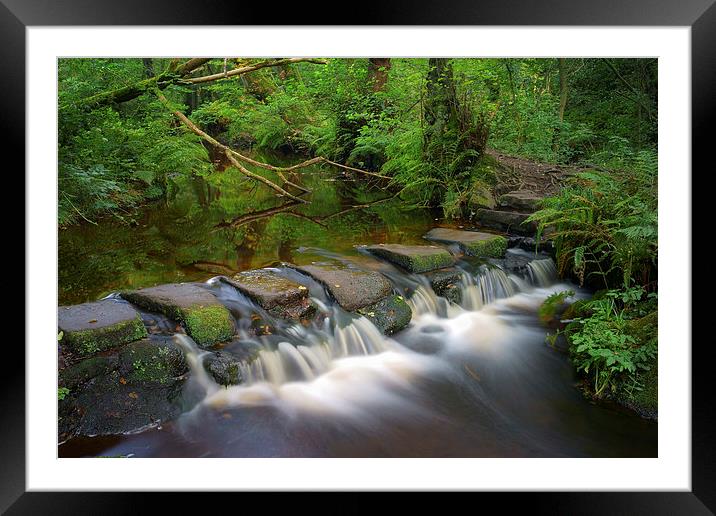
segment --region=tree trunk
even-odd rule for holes
[[[383,92],[388,79],[388,72],[391,67],[391,58],[369,58],[368,73],[369,83],[373,92]]]
[[[558,62],[560,89],[559,121],[563,122],[566,107],[568,98],[568,87],[566,63],[564,58],[559,58]]]
[[[153,64],[153,59],[151,58],[144,58],[142,59],[144,66],[145,74],[147,78],[152,78],[155,74]]]
[[[483,118],[476,119],[467,105],[459,101],[455,84],[451,62],[444,58],[430,58],[424,106],[424,151],[426,159],[452,179],[458,179],[466,174],[484,150],[488,135],[486,122]]]

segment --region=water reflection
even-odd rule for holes
[[[366,188],[366,181],[334,181],[335,171],[316,166],[305,170],[296,180],[313,190],[310,205],[284,201],[233,169],[218,170],[206,177],[173,177],[168,185],[166,198],[144,208],[132,225],[116,220],[105,220],[99,224],[70,227],[59,232],[59,304],[71,304],[95,300],[113,291],[172,282],[206,280],[209,276],[271,265],[281,261],[301,260],[293,251],[300,246],[323,247],[350,254],[354,245],[377,242],[420,242],[422,235],[434,217],[428,210],[406,210],[397,199],[370,204],[385,198],[385,191]],[[295,161],[271,155],[270,163],[282,165]]]

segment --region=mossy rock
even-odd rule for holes
[[[227,308],[222,305],[210,291],[194,284],[169,284],[155,287],[120,293],[121,297],[147,310],[161,313],[181,323],[190,337],[201,347],[206,347],[229,339],[234,335],[235,330],[233,318]]]
[[[62,334],[61,345],[71,352],[74,357],[79,358],[86,357],[117,346],[143,338],[147,336],[147,332],[140,315],[132,306],[125,302],[115,299],[105,299],[100,301],[58,308],[58,327]]]
[[[462,279],[462,273],[456,269],[448,269],[431,272],[425,275],[429,282],[431,287],[437,296],[443,297],[456,304],[460,304],[462,297],[462,290],[460,287]]]
[[[207,346],[230,339],[235,333],[233,318],[228,310],[222,305],[212,305],[210,306],[195,306],[184,310],[182,319],[181,320],[188,333],[199,346]]]
[[[212,354],[205,359],[203,363],[204,368],[214,379],[217,383],[224,386],[237,385],[243,382],[244,380],[241,370],[241,361],[229,353],[223,351],[219,351]]]
[[[188,367],[182,350],[176,346],[171,338],[156,338],[148,339],[126,345],[121,351],[119,357],[119,369],[126,381],[135,384],[145,384],[150,383],[167,384],[182,376],[188,372]]]
[[[381,244],[366,247],[365,249],[371,253],[401,267],[409,272],[418,273],[426,272],[447,267],[454,265],[455,260],[451,253],[442,247],[430,246],[405,245],[397,244]]]
[[[407,326],[410,322],[412,317],[412,310],[402,296],[398,295],[391,295],[374,304],[363,308],[357,311],[357,313],[366,317],[385,335],[389,335],[401,330]]]
[[[86,359],[62,369],[59,373],[59,384],[73,391],[80,385],[98,376],[109,373],[117,368],[119,363],[117,355],[111,356],[97,356]]]
[[[467,209],[473,212],[481,208],[487,208],[491,209],[495,207],[496,203],[490,185],[482,180],[478,179],[473,184],[468,194],[467,205]]]
[[[186,399],[183,394],[183,385],[188,377],[189,370],[183,352],[170,336],[153,336],[118,348],[116,355],[92,357],[60,372],[60,381],[71,389],[58,404],[59,416],[58,429],[60,441],[79,435],[85,436],[114,435],[138,431],[155,424],[175,418],[182,412],[191,408],[196,401]]]
[[[504,236],[481,232],[460,230],[447,228],[433,228],[424,237],[425,239],[452,244],[457,244],[466,255],[481,258],[502,258],[507,250],[508,242]]]

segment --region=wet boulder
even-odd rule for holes
[[[76,358],[84,357],[146,337],[147,333],[140,315],[130,304],[118,299],[104,299],[99,301],[70,306],[62,306],[58,308],[58,326],[62,334],[61,345],[66,349]]]
[[[391,295],[373,304],[357,310],[357,313],[366,317],[385,335],[389,335],[401,330],[407,326],[410,322],[412,317],[412,310],[402,296],[398,295]]]
[[[176,417],[188,408],[182,396],[182,387],[188,375],[188,368],[182,351],[171,338],[155,336],[123,346],[115,355],[90,358],[60,372],[60,385],[68,391],[59,404],[59,419],[58,426],[60,442],[76,435],[89,436],[112,435],[134,432]]]
[[[451,244],[457,244],[466,255],[471,256],[489,258],[499,258],[503,256],[507,247],[507,240],[504,236],[494,234],[445,228],[433,228],[423,237],[429,240]]]
[[[217,299],[210,291],[198,285],[189,283],[163,285],[132,291],[122,292],[121,297],[140,307],[149,311],[161,313],[181,323],[190,337],[200,346],[205,347],[230,339],[235,333],[234,321],[229,311]]]
[[[280,276],[276,271],[269,269],[260,269],[238,273],[229,278],[221,276],[221,280],[235,288],[260,306],[272,315],[286,319],[300,320],[309,318],[316,313],[316,307],[310,302],[308,289],[304,286],[287,278]]]
[[[380,244],[365,247],[365,249],[371,253],[401,267],[406,270],[413,273],[420,273],[448,267],[454,265],[455,260],[449,251],[443,248],[435,246],[404,245],[398,244]]]
[[[462,273],[457,269],[447,269],[430,272],[424,275],[428,280],[432,289],[436,295],[443,297],[454,303],[458,304],[461,302],[462,294],[460,287],[462,280]]]
[[[347,311],[354,311],[377,302],[392,293],[392,287],[389,281],[381,274],[375,271],[365,271],[342,264],[334,263],[315,263],[300,266],[288,265],[299,272],[311,277],[323,285],[342,308]]]
[[[237,385],[243,382],[244,380],[241,370],[241,361],[229,353],[222,351],[210,354],[204,361],[203,365],[205,369],[213,378],[217,383],[224,386]]]

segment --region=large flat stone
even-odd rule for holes
[[[486,233],[445,228],[432,228],[424,237],[425,239],[452,244],[457,244],[464,253],[469,256],[498,258],[503,255],[507,247],[507,240],[503,236]]]
[[[353,268],[340,264],[313,263],[313,264],[300,266],[290,265],[296,270],[313,278],[324,286],[340,306],[347,311],[354,311],[377,302],[392,292],[392,287],[389,281],[380,273],[373,271],[365,271]]]
[[[281,276],[273,270],[267,269],[260,269],[238,273],[230,278],[222,276],[221,280],[231,285],[273,315],[284,318],[293,319],[301,319],[309,316],[316,310],[309,300],[308,289],[303,285]]]
[[[121,297],[147,310],[162,313],[171,318],[182,323],[187,332],[199,346],[205,347],[220,342],[228,340],[234,334],[235,330],[232,316],[211,292],[195,284],[187,283],[183,284],[170,284],[120,293]]]
[[[100,301],[70,306],[63,306],[58,308],[58,327],[63,333],[62,344],[67,346],[73,355],[83,357],[145,337],[147,332],[140,315],[130,304],[116,299],[105,299]]]
[[[447,267],[454,265],[455,259],[446,249],[435,246],[403,245],[399,244],[380,244],[365,247],[369,252],[414,273],[420,273]]]
[[[519,213],[508,211],[478,209],[475,215],[475,221],[485,228],[493,229],[505,232],[530,236],[536,234],[537,226],[536,222],[530,222],[523,224],[530,214]]]
[[[502,195],[497,202],[500,207],[507,208],[515,211],[531,213],[539,209],[539,203],[542,201],[543,197],[533,192],[524,190],[518,190]]]

